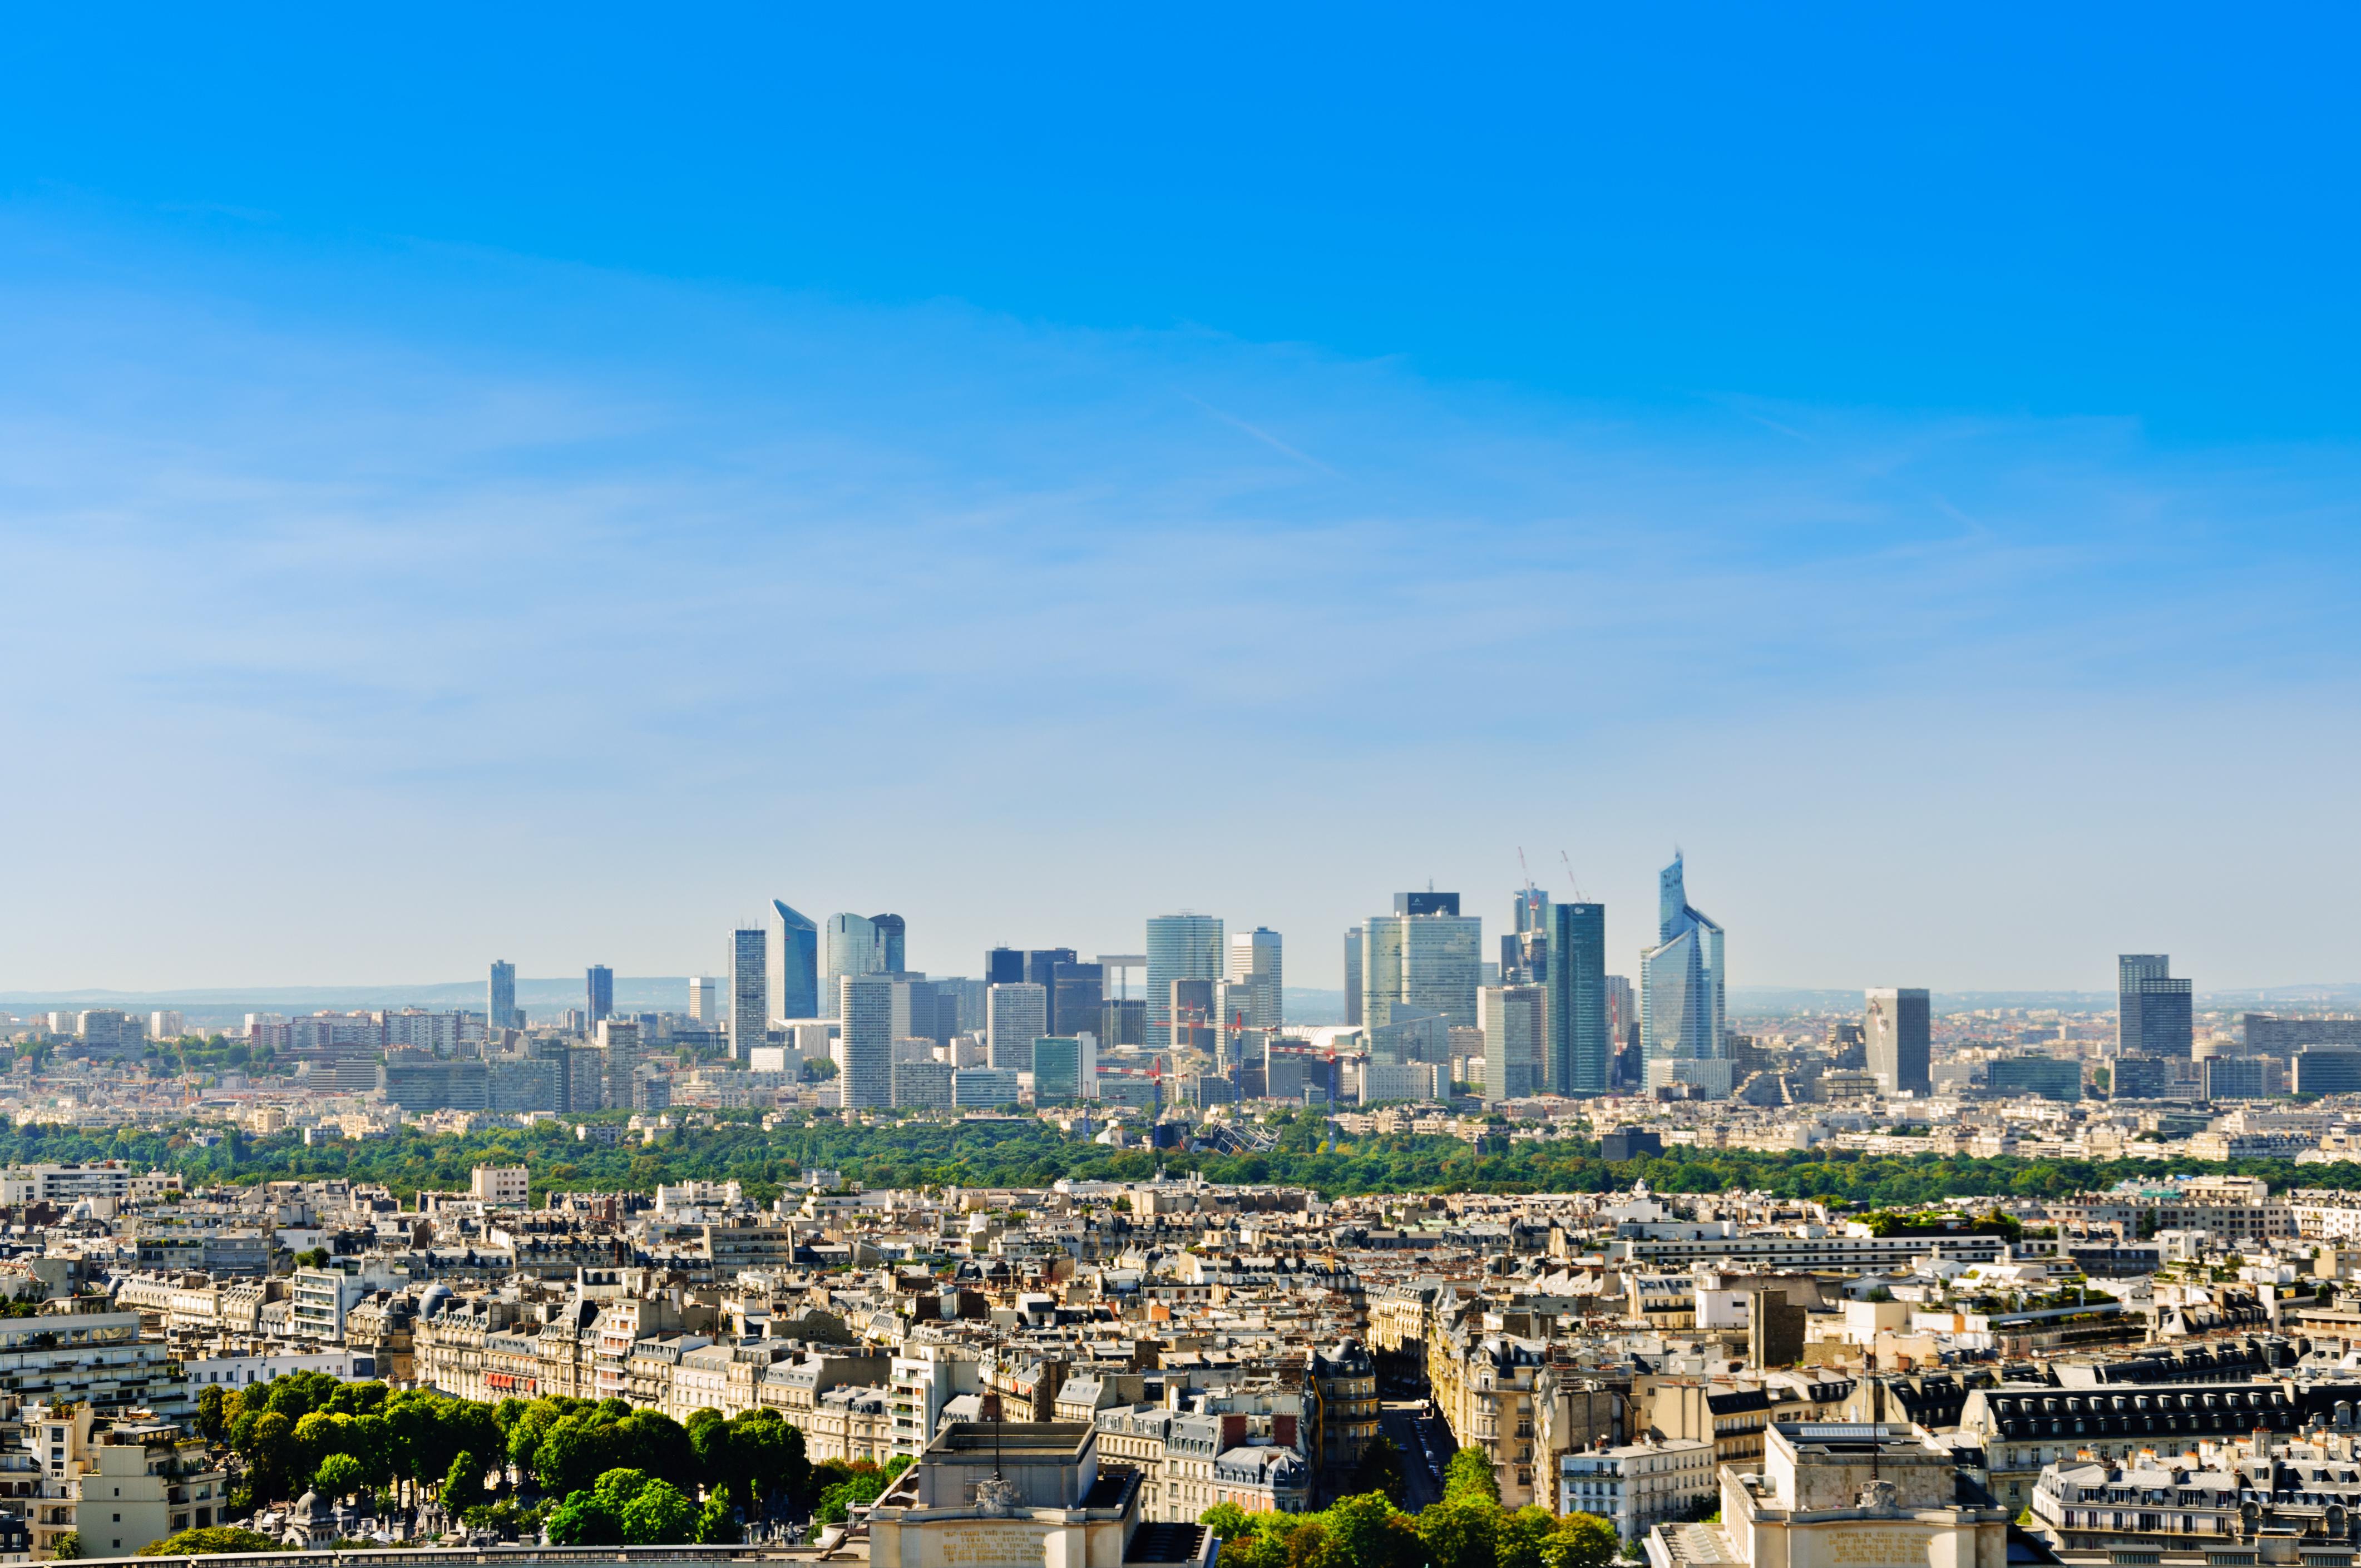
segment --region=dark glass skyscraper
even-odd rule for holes
[[[1077,1035],[1087,1032],[1098,1036],[1104,1028],[1104,994],[1103,965],[1067,959],[1054,964],[1049,990],[1050,1034]]]
[[[1057,1005],[1056,981],[1059,966],[1075,962],[1079,956],[1073,948],[1027,949],[1025,958],[1024,981],[1042,986],[1049,1002],[1049,1017],[1045,1034],[1073,1034],[1079,1029],[1092,1027],[1088,1023],[1071,1025],[1060,1025]]]
[[[2133,951],[2115,959],[2115,1056],[2165,1056],[2189,1061],[2189,1049],[2196,1039],[2196,988],[2187,980],[2175,980],[2169,972],[2173,959],[2159,951]]]
[[[774,898],[767,930],[766,964],[769,1014],[778,1019],[810,1019],[821,1016],[818,980],[819,965],[819,941],[818,923]]]
[[[522,1019],[518,1017],[515,1001],[515,965],[504,960],[494,960],[490,967],[488,989],[488,1026],[493,1031],[522,1027]]]
[[[880,914],[870,917],[883,966],[882,973],[899,974],[906,971],[906,925],[904,917],[894,914]]]
[[[1394,913],[1398,915],[1417,916],[1457,916],[1460,913],[1460,895],[1456,893],[1430,892],[1404,892],[1394,894]]]
[[[2193,1052],[2193,985],[2190,980],[2170,978],[2169,954],[2119,955],[2119,1013],[2118,1056],[2136,1055],[2188,1059]]]
[[[611,1015],[613,1011],[613,977],[611,969],[604,965],[593,965],[587,970],[586,985],[588,1019],[592,1027]]]
[[[984,960],[983,981],[986,985],[1024,983],[1026,980],[1026,958],[1023,950],[1002,947],[988,949]]]
[[[1603,904],[1561,903],[1549,905],[1551,928],[1546,950],[1547,989],[1546,1086],[1554,1093],[1578,1096],[1604,1094],[1608,1090],[1613,1047],[1608,1035]]]

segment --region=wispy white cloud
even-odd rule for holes
[[[1754,919],[1741,974],[1820,980],[1878,936],[1841,912],[1773,935],[1784,847],[1916,819],[1913,804],[2043,768],[2067,807],[2114,799],[2122,841],[2207,814],[2207,784],[2169,766],[2191,728],[2253,715],[2257,690],[2298,711],[2351,692],[2352,452],[2158,454],[2121,423],[1717,404],[1645,415],[1422,383],[1408,368],[1188,333],[1104,334],[1024,325],[942,304],[907,312],[713,291],[445,257],[413,296],[331,312],[247,294],[0,274],[0,532],[11,589],[0,713],[28,754],[74,765],[20,772],[22,816],[47,825],[22,869],[44,886],[258,886],[238,919],[94,968],[88,945],[115,915],[99,893],[0,916],[7,948],[45,976],[102,983],[347,975],[328,945],[366,939],[426,973],[526,925],[552,946],[641,944],[642,970],[686,964],[741,903],[793,881],[818,905],[912,904],[954,972],[968,948],[1020,930],[1114,942],[1158,904],[1224,899],[1315,934],[1412,873],[1482,876],[1515,839],[1595,845],[1598,883],[1643,905],[1646,867],[1681,820],[1724,881],[1717,914]],[[1988,919],[1950,983],[2056,983],[2039,941]],[[1918,843],[1897,895],[1934,908],[1960,868],[1942,843]],[[349,926],[324,929],[285,888],[314,882],[367,888]],[[2027,819],[2014,854],[2026,879],[2060,853],[2057,833]],[[536,889],[531,916],[472,903],[490,886]],[[474,289],[534,301],[504,334]],[[2125,738],[2125,716],[2163,712],[2180,727]],[[2061,768],[2059,743],[2115,757]]]

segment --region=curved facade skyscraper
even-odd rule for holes
[[[1148,1042],[1152,1048],[1170,1048],[1173,1042],[1172,981],[1179,980],[1217,981],[1224,975],[1225,944],[1224,921],[1219,917],[1185,913],[1148,918],[1146,932],[1147,985],[1146,1027]]]
[[[770,1016],[781,1019],[810,1019],[821,1016],[818,980],[818,928],[817,923],[781,901],[774,898],[767,929],[767,969]]]
[[[1684,860],[1678,853],[1660,875],[1660,941],[1642,954],[1642,1039],[1645,1060],[1712,1060],[1721,1056],[1726,1020],[1723,929],[1686,902]]]

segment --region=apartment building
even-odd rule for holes
[[[88,1407],[71,1408],[42,1402],[26,1408],[27,1440],[42,1464],[41,1489],[28,1519],[36,1555],[53,1558],[66,1535],[80,1534],[82,1556],[127,1556],[180,1530],[214,1525],[223,1518],[227,1475],[212,1463],[204,1441],[185,1435],[177,1422],[149,1418],[97,1426]]]
[[[1687,1517],[1717,1494],[1719,1469],[1713,1442],[1700,1439],[1672,1438],[1565,1453],[1559,1460],[1557,1510],[1562,1516],[1586,1512],[1609,1520],[1622,1540],[1634,1541],[1655,1524]]]

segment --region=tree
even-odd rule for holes
[[[331,1497],[346,1497],[359,1489],[364,1481],[362,1464],[348,1453],[331,1453],[320,1461],[313,1479],[313,1489]]]
[[[821,1494],[813,1516],[816,1522],[823,1524],[841,1523],[849,1519],[851,1508],[873,1503],[884,1490],[888,1481],[884,1474],[872,1464],[864,1470],[857,1470],[845,1480],[827,1487]]]
[[[1478,1496],[1463,1496],[1423,1509],[1416,1517],[1417,1534],[1433,1568],[1494,1568],[1499,1523],[1504,1516],[1497,1501]]]
[[[1500,1497],[1497,1476],[1488,1454],[1479,1447],[1462,1447],[1455,1453],[1445,1465],[1444,1496],[1446,1502],[1479,1497],[1498,1506]]]
[[[1390,1438],[1381,1435],[1365,1450],[1356,1466],[1352,1485],[1356,1492],[1379,1493],[1398,1508],[1407,1501],[1406,1472],[1400,1449]]]
[[[742,1540],[742,1530],[726,1496],[718,1494],[704,1504],[697,1516],[694,1538],[698,1544],[735,1544]]]
[[[443,1479],[442,1500],[446,1509],[461,1512],[481,1505],[489,1499],[484,1482],[487,1467],[473,1451],[463,1451],[455,1456]]]
[[[644,1471],[628,1467],[614,1467],[598,1475],[592,1489],[593,1495],[620,1516],[620,1510],[652,1481]]]
[[[619,1514],[589,1491],[577,1491],[567,1496],[551,1513],[546,1526],[553,1544],[570,1546],[606,1546],[624,1544]]]
[[[282,1541],[256,1531],[236,1527],[218,1526],[187,1530],[141,1547],[138,1555],[172,1556],[230,1553],[280,1552],[285,1549]]]
[[[327,1266],[331,1255],[325,1248],[314,1247],[294,1255],[294,1262],[300,1267],[309,1269],[321,1269]]]
[[[267,1502],[287,1495],[291,1479],[309,1468],[297,1464],[299,1455],[293,1434],[293,1423],[283,1414],[274,1410],[241,1419],[233,1431],[233,1448],[249,1461],[248,1477],[258,1502]]]
[[[58,1538],[54,1545],[54,1557],[59,1560],[80,1558],[82,1554],[82,1543],[79,1531],[72,1531]]]
[[[1561,1519],[1543,1547],[1542,1556],[1544,1568],[1609,1568],[1620,1552],[1620,1540],[1612,1525],[1602,1517],[1577,1512]]]
[[[660,1479],[648,1481],[625,1506],[620,1516],[625,1542],[635,1545],[679,1544],[688,1541],[696,1530],[699,1517],[697,1506],[679,1489],[668,1482]]]
[[[1250,1517],[1238,1504],[1226,1502],[1215,1505],[1201,1513],[1199,1521],[1215,1537],[1224,1541],[1242,1540],[1253,1530]]]
[[[209,1442],[219,1443],[226,1441],[229,1419],[227,1412],[231,1392],[219,1385],[209,1385],[201,1390],[198,1400],[198,1430]]]
[[[295,1420],[291,1434],[295,1468],[307,1473],[330,1454],[349,1453],[352,1447],[354,1418],[315,1409]]]
[[[1384,1495],[1372,1492],[1342,1497],[1326,1513],[1329,1538],[1348,1568],[1401,1568],[1417,1561],[1411,1554],[1418,1543],[1408,1517],[1400,1513]]]
[[[1546,1508],[1530,1505],[1511,1512],[1504,1512],[1497,1527],[1495,1555],[1496,1568],[1544,1568],[1544,1548],[1558,1521]]]

